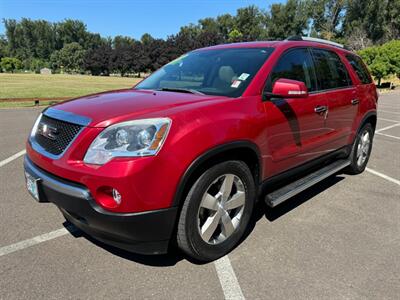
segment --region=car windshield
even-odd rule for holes
[[[165,91],[178,92],[236,97],[240,97],[263,64],[272,52],[273,48],[230,48],[228,49],[200,50],[191,52],[180,57],[169,63],[140,83],[134,89],[163,90]]]

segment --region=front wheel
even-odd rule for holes
[[[373,134],[373,128],[370,123],[366,123],[358,133],[353,145],[352,151],[349,158],[351,163],[346,170],[350,174],[357,174],[362,173],[365,169],[369,159],[371,152],[372,148]]]
[[[203,261],[207,261],[214,260],[226,254],[235,247],[243,236],[252,214],[255,198],[255,185],[253,177],[249,169],[245,163],[240,161],[228,161],[216,165],[205,171],[193,185],[188,194],[183,205],[178,225],[177,240],[180,249],[193,258]]]

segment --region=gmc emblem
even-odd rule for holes
[[[47,124],[40,123],[38,130],[38,133],[45,137],[49,139],[54,140],[58,137],[57,136],[59,133],[58,129],[54,127]]]

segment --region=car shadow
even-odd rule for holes
[[[264,217],[271,222],[272,222],[288,213],[304,203],[310,200],[323,191],[328,189],[332,186],[343,180],[343,176],[338,175],[336,176],[332,176],[311,187],[274,208],[270,208],[265,204],[264,199],[265,195],[261,195],[259,200],[256,205],[253,216],[244,236],[235,248],[241,244],[251,233],[255,227],[258,221]],[[159,267],[167,267],[176,265],[180,261],[184,259],[196,265],[202,265],[208,263],[195,260],[185,255],[177,249],[177,246],[173,245],[167,254],[155,255],[143,255],[130,252],[108,245],[98,240],[83,232],[67,221],[62,224],[75,238],[84,238],[97,246],[110,253],[126,260],[150,266]]]
[[[256,225],[258,221],[265,217],[268,221],[272,222],[290,212],[306,202],[313,199],[317,195],[335,185],[346,178],[340,174],[335,176],[331,176],[302,192],[291,198],[279,205],[273,208],[270,207],[265,204],[264,197],[267,195],[260,195],[259,201],[257,202],[253,217],[247,233],[245,238],[250,235],[252,231]]]
[[[82,231],[66,220],[63,225],[70,233],[73,237],[78,238],[84,238],[90,242],[106,251],[123,259],[138,263],[145,265],[157,267],[167,267],[176,265],[180,261],[184,259],[194,264],[198,265],[202,265],[207,262],[198,261],[186,256],[178,250],[177,246],[171,245],[170,249],[167,254],[151,255],[145,255],[133,253],[104,243],[96,239]]]

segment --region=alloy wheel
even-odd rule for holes
[[[371,144],[370,134],[366,129],[362,134],[359,141],[357,148],[357,164],[360,168],[364,164],[368,157]]]
[[[210,185],[207,189],[202,198],[198,212],[198,230],[201,237],[207,243],[215,245],[224,241],[233,234],[240,224],[246,201],[246,195],[244,185],[242,181],[238,176],[231,174],[226,174],[219,177],[214,181]]]

